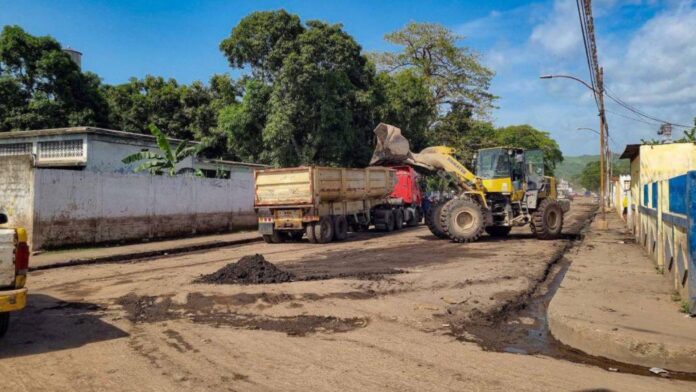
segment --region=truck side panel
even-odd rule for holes
[[[15,231],[11,229],[0,229],[0,288],[14,286],[15,280],[15,267],[14,263],[15,241]]]

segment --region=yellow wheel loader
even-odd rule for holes
[[[408,164],[415,168],[448,177],[457,185],[459,192],[455,198],[432,205],[425,220],[432,233],[439,238],[448,238],[457,242],[474,242],[485,232],[494,237],[508,236],[513,226],[529,225],[533,233],[540,239],[555,239],[561,234],[564,213],[570,206],[557,201],[556,178],[544,176],[544,159],[542,150],[526,150],[519,148],[498,147],[479,150],[475,159],[475,175],[454,157],[455,149],[444,146],[429,147],[418,153],[411,153],[409,143],[397,127],[381,123],[374,131],[377,138],[371,165],[396,164]]]

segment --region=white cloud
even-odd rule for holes
[[[578,19],[576,2],[572,0],[556,0],[553,6],[553,10],[545,20],[534,28],[530,37],[531,42],[539,45],[552,54],[561,57],[568,56],[576,53],[581,47],[582,38],[580,31]]]

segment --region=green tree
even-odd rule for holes
[[[230,36],[221,42],[220,49],[227,57],[231,66],[237,68],[249,66],[254,76],[259,77],[270,82],[282,67],[285,59],[289,54],[297,51],[298,37],[304,32],[304,28],[301,24],[299,17],[288,13],[284,10],[277,11],[269,11],[255,12],[245,17],[232,30]]]
[[[134,169],[134,173],[147,170],[151,175],[162,175],[166,173],[170,176],[174,176],[178,174],[183,174],[181,170],[177,171],[176,166],[184,159],[192,155],[196,152],[196,148],[191,146],[189,142],[185,141],[180,142],[176,149],[172,148],[166,135],[153,124],[149,126],[150,131],[155,138],[160,152],[142,151],[130,155],[121,160],[125,164],[130,164],[139,162],[143,162]],[[195,176],[202,176],[202,172],[194,171]]]
[[[382,72],[377,75],[375,86],[380,102],[374,104],[380,122],[385,122],[391,124],[398,124],[403,134],[409,141],[413,151],[419,151],[428,146],[428,127],[436,116],[437,108],[428,88],[423,79],[409,69],[393,73]]]
[[[218,121],[228,138],[228,146],[240,157],[254,157],[263,162],[285,166],[312,163],[330,165],[365,165],[370,155],[371,130],[375,123],[374,107],[376,103],[374,84],[375,71],[362,54],[360,46],[338,25],[331,25],[317,21],[309,21],[303,26],[298,17],[282,11],[254,12],[243,19],[232,31],[231,35],[221,43],[221,48],[233,67],[249,67],[252,73],[245,81],[241,105],[230,105],[220,111]]]
[[[581,186],[591,191],[597,191],[600,187],[600,161],[595,161],[587,163],[587,164],[577,179],[577,180]],[[612,163],[612,174],[616,176],[628,174],[630,173],[630,163],[626,160],[614,160]]]
[[[103,126],[107,124],[107,105],[99,91],[100,79],[94,74],[81,72],[79,68],[62,49],[59,43],[51,37],[36,37],[26,33],[20,26],[5,26],[0,34],[0,131],[34,129],[84,125]]]
[[[492,147],[496,145],[496,130],[491,122],[473,119],[470,107],[462,104],[455,104],[447,114],[443,117],[430,129],[428,138],[432,145],[443,145],[455,148],[459,158],[465,165],[469,166],[476,151],[482,148]]]
[[[517,147],[527,149],[540,149],[544,152],[545,168],[547,175],[552,175],[555,168],[556,164],[563,161],[563,156],[557,143],[553,138],[551,138],[548,132],[538,130],[529,125],[515,125],[497,129],[495,140],[498,145],[506,147]]]
[[[492,108],[495,97],[488,91],[494,72],[481,64],[479,55],[466,47],[457,45],[464,37],[456,34],[439,24],[410,22],[403,29],[388,34],[384,37],[388,42],[403,47],[401,52],[373,53],[372,58],[379,67],[390,72],[405,69],[411,69],[422,77],[431,90],[433,98],[443,113],[451,104],[469,104],[476,115],[487,115]]]
[[[272,87],[258,79],[248,77],[245,84],[243,97],[241,102],[223,107],[218,114],[218,122],[219,130],[225,137],[227,150],[237,159],[254,162],[268,161],[264,155],[265,148],[263,140],[263,132],[266,122],[268,102],[270,98]]]

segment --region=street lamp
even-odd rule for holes
[[[591,128],[581,127],[579,128],[575,129],[578,130],[586,130],[591,131],[599,135],[601,134],[596,130]]]
[[[601,206],[600,210],[601,222],[598,222],[600,228],[606,228],[606,213],[605,208],[607,200],[606,197],[606,187],[608,184],[605,171],[606,163],[606,143],[605,139],[606,131],[606,124],[604,108],[603,85],[603,70],[599,69],[597,84],[599,92],[591,85],[579,78],[569,75],[561,75],[549,74],[540,76],[541,79],[563,78],[573,80],[579,82],[593,92],[598,100],[598,104],[600,123],[599,131],[600,141],[600,194]]]

